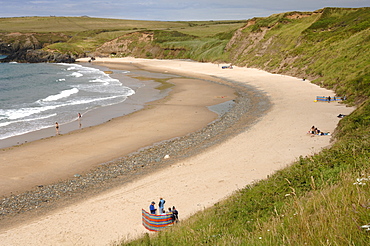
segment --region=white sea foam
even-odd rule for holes
[[[73,89],[65,90],[63,91],[58,94],[55,95],[51,95],[45,98],[46,99],[41,99],[42,102],[47,102],[56,101],[60,99],[69,97],[70,96],[79,92],[79,89],[75,88],[71,88]]]
[[[45,115],[33,118],[27,119],[16,120],[0,123],[0,127],[9,126],[7,125],[15,124],[23,122],[29,122],[36,121],[49,118],[53,117],[57,115],[56,113],[52,113],[54,114]]]
[[[104,85],[108,85],[109,83],[106,79],[98,78],[94,79],[89,80],[89,82],[94,83],[102,83]]]
[[[68,66],[67,70],[76,70],[76,66],[71,64],[68,64],[60,63],[60,65],[64,65]]]
[[[8,126],[9,125],[13,123],[14,122],[2,122],[4,123],[0,123],[0,127]]]
[[[13,109],[0,110],[0,114],[4,115],[8,120],[13,120],[25,118],[45,111],[50,110],[57,108],[56,106],[45,106],[41,107],[29,107],[25,108]]]
[[[69,76],[78,77],[76,78],[81,77],[83,76],[83,74],[78,72],[74,72]]]

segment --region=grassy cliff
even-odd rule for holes
[[[310,79],[321,86],[332,89],[340,96],[347,96],[347,102],[358,107],[352,114],[342,119],[334,135],[335,142],[331,148],[311,157],[303,158],[265,180],[258,182],[236,192],[232,197],[196,215],[169,230],[128,243],[128,245],[367,245],[370,241],[370,232],[360,227],[370,223],[370,72],[370,8],[347,9],[335,8],[327,8],[313,12],[291,12],[243,21],[161,22],[102,19],[88,18],[48,17],[0,18],[0,53],[11,52],[21,47],[38,48],[81,56],[89,55],[118,57],[129,56],[149,58],[177,58],[211,62],[226,62],[241,66],[255,67],[275,73],[287,74]]]
[[[370,95],[369,78],[370,67],[368,58],[370,47],[370,24],[369,20],[370,8],[354,9],[345,9],[327,8],[311,13],[299,13],[295,12],[279,14],[264,18],[251,20],[250,24],[239,30],[227,47],[231,61],[237,64],[260,68],[272,72],[310,78],[316,83],[327,88],[334,89],[338,95],[350,97],[353,101],[362,102]]]

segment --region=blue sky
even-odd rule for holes
[[[238,20],[249,19],[255,17],[266,17],[272,14],[293,11],[312,11],[326,7],[369,7],[370,0],[211,0],[184,0],[180,1],[176,0],[133,0],[129,1],[125,0],[0,0],[0,17],[42,16],[85,16],[107,18],[129,19],[140,20],[152,20],[171,21],[182,20],[186,21],[191,20]]]

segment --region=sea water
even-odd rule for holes
[[[135,93],[133,89],[123,85],[119,80],[111,78],[110,76],[97,68],[82,66],[78,64],[63,64],[41,63],[36,64],[12,63],[0,63],[0,140],[51,127],[57,122],[61,125],[76,120],[79,113],[83,114],[94,109],[123,102],[131,95]]]

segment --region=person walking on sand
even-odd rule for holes
[[[83,127],[82,126],[81,119],[82,116],[79,112],[78,114],[78,118],[79,128]]]
[[[161,197],[159,201],[159,205],[158,203],[159,209],[159,213],[162,214],[164,210],[164,208],[165,200]]]
[[[59,125],[57,121],[55,124],[56,134],[59,135]]]

